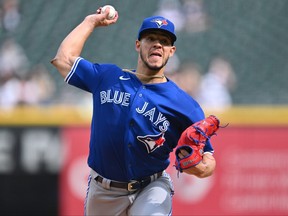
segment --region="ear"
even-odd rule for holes
[[[169,58],[170,57],[172,57],[176,51],[176,46],[172,46],[170,50]]]
[[[135,49],[138,53],[140,50],[141,42],[138,40],[136,40],[135,45]]]

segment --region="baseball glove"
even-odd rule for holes
[[[183,170],[188,169],[196,165],[201,162],[203,154],[203,149],[207,140],[209,140],[211,136],[215,135],[219,127],[220,122],[218,118],[214,115],[210,115],[210,116],[202,120],[197,122],[190,126],[182,133],[178,142],[177,147],[175,153],[176,155],[175,166],[178,171],[183,172]],[[183,150],[186,151],[185,155],[182,154]]]

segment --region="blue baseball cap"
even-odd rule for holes
[[[176,37],[174,24],[169,20],[168,19],[161,16],[151,16],[153,17],[149,17],[143,20],[143,22],[139,30],[138,35],[138,40],[140,40],[143,34],[143,33],[151,31],[161,31],[169,35],[172,40],[172,44],[176,41],[177,37]]]

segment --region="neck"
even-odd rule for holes
[[[155,83],[166,82],[167,80],[164,74],[160,75],[148,75],[140,73],[136,71],[137,72],[134,72],[128,69],[123,69],[123,71],[136,75],[141,82],[148,83]]]

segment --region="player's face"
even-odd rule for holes
[[[168,60],[174,53],[176,49],[176,47],[172,45],[171,39],[166,35],[162,33],[158,33],[154,32],[156,33],[147,33],[142,36],[141,41],[136,41],[136,49],[139,53],[140,57],[141,60],[148,69],[153,70],[160,70],[167,64]]]

